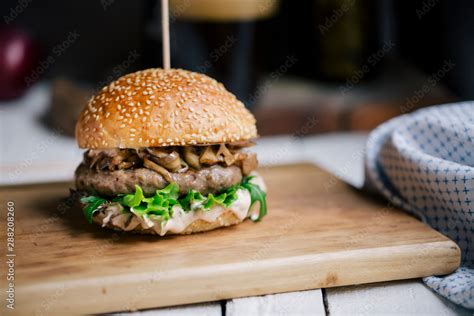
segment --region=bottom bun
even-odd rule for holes
[[[201,219],[196,220],[187,226],[183,231],[177,232],[169,231],[162,233],[158,232],[153,228],[146,228],[139,225],[134,228],[130,230],[124,230],[121,226],[114,225],[111,221],[104,226],[99,217],[100,216],[94,217],[94,222],[100,224],[104,227],[119,231],[125,231],[142,234],[157,234],[162,236],[167,235],[174,235],[179,234],[183,235],[196,233],[203,232],[219,228],[238,224],[242,222],[232,211],[226,211],[215,220],[211,222],[208,222]]]
[[[244,189],[237,190],[237,199],[228,207],[223,207],[219,205],[215,205],[211,209],[205,210],[200,209],[184,212],[180,205],[176,205],[173,209],[173,216],[167,221],[163,221],[158,218],[142,217],[130,212],[123,213],[117,205],[111,204],[99,210],[93,218],[94,222],[102,226],[116,230],[145,234],[157,234],[162,236],[173,234],[188,234],[202,232],[233,225],[241,223],[247,218],[251,217],[253,210],[250,210],[251,200],[250,193]],[[255,173],[255,178],[251,181],[259,185],[265,191],[265,186],[261,177]]]

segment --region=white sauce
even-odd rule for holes
[[[192,223],[197,220],[202,220],[208,222],[213,222],[226,211],[232,211],[242,222],[247,216],[250,205],[250,195],[248,191],[241,189],[237,191],[237,199],[227,208],[217,205],[208,210],[199,209],[194,211],[184,212],[181,206],[173,206],[173,217],[164,224],[160,232],[156,232],[163,236],[167,232],[179,233],[183,231]]]
[[[267,189],[262,177],[260,176],[258,172],[254,171],[252,171],[249,175],[254,177],[250,180],[250,183],[254,184],[259,186],[262,191],[267,192]]]
[[[93,218],[104,226],[110,223],[113,226],[121,228],[122,230],[129,231],[134,229],[140,225],[144,229],[152,229],[158,234],[162,236],[168,232],[179,233],[183,232],[190,224],[197,220],[202,220],[208,222],[213,222],[226,211],[231,211],[239,220],[243,221],[249,214],[250,205],[251,201],[250,194],[246,189],[239,189],[237,192],[237,199],[227,208],[217,205],[208,210],[203,210],[200,203],[192,203],[190,211],[185,212],[180,205],[173,206],[173,217],[166,222],[162,221],[160,217],[146,216],[139,216],[129,213],[123,213],[115,206],[105,208],[98,216]],[[250,181],[254,184],[259,185],[262,190],[266,191],[265,184],[259,175],[253,171],[254,178]],[[258,207],[252,211],[252,217],[258,214]]]

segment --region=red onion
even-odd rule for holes
[[[36,44],[26,32],[18,28],[12,27],[4,27],[0,29],[0,99],[9,99],[17,97],[21,95],[31,83],[27,80],[38,60],[38,50]]]

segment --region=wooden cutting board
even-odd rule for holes
[[[419,221],[383,202],[369,199],[325,172],[311,165],[292,165],[261,169],[268,186],[268,216],[258,223],[247,221],[240,225],[196,235],[170,237],[162,239],[155,236],[129,235],[117,233],[88,224],[79,209],[70,206],[65,200],[70,184],[48,184],[2,188],[2,236],[5,236],[5,206],[8,200],[15,202],[15,269],[16,311],[25,314],[43,315],[72,313],[95,313],[148,308],[226,299],[236,297],[402,279],[450,273],[459,266],[460,252],[456,244]],[[2,287],[6,286],[6,277],[2,275]]]

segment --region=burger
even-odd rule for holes
[[[253,221],[260,221],[267,213],[265,184],[256,171],[257,165],[256,154],[248,151],[257,135],[255,118],[235,96],[226,90],[222,84],[205,75],[179,69],[164,70],[156,68],[136,72],[121,77],[104,88],[90,99],[80,115],[74,131],[79,147],[86,149],[83,160],[75,172],[76,190],[81,193],[81,205],[87,220],[115,230],[160,235],[197,233],[240,223],[249,218]]]

